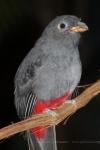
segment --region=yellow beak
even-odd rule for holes
[[[88,30],[88,26],[84,23],[82,22],[78,22],[77,26],[71,27],[70,31],[75,32],[84,32]]]

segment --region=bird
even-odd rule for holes
[[[33,47],[24,58],[19,66],[14,79],[14,85],[15,89],[14,93],[15,97],[15,105],[18,116],[22,120],[31,116],[35,114],[41,113],[49,109],[52,113],[52,110],[57,108],[61,104],[70,101],[70,97],[80,81],[81,76],[82,72],[82,67],[78,47],[80,39],[82,33],[88,30],[88,26],[77,17],[73,15],[61,15],[63,16],[58,16],[49,23],[42,33],[40,37],[36,42]],[[29,150],[57,150],[55,126],[47,128],[44,126],[39,126],[31,129],[25,132],[25,138],[27,142]]]

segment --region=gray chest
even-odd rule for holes
[[[73,91],[77,85],[80,79],[81,73],[81,65],[79,57],[76,56],[79,56],[75,54],[73,55],[52,56],[52,55],[47,58],[39,69],[36,70],[36,74],[33,83],[33,88],[35,93],[40,100],[46,100],[51,98],[55,98],[60,96],[64,94],[68,91]]]

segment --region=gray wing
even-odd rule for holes
[[[42,54],[40,53],[43,52],[38,49],[35,49],[33,48],[24,59],[19,67],[15,76],[14,82],[15,86],[15,93],[14,91],[15,97],[15,104],[18,115],[21,119],[25,118],[31,115],[32,111],[32,109],[34,105],[36,98],[33,87],[32,86],[35,75],[35,70],[41,66],[42,65],[42,61],[40,60],[44,57],[41,57]]]
[[[34,61],[34,56],[32,60],[32,55],[30,58],[30,55],[27,55],[19,67],[15,76],[14,85],[15,83],[15,93],[14,91],[15,99],[15,105],[17,112],[18,116],[22,119],[27,117],[31,115],[32,111],[32,109],[34,105],[36,98],[36,97],[32,88],[32,83],[34,76],[35,67],[34,64],[36,60],[36,58]]]
[[[30,116],[30,115],[32,112],[32,110],[35,100],[36,99],[34,94],[31,88],[31,80],[27,75],[25,71],[24,75],[22,75],[21,79],[19,78],[20,79],[16,79],[15,86],[15,93],[14,91],[15,97],[15,105],[17,112],[18,115],[20,119],[23,119],[29,116]]]
[[[31,116],[33,109],[36,99],[36,97],[34,93],[30,90],[31,91],[29,91],[24,95],[19,96],[18,94],[15,94],[15,105],[17,112],[18,115],[20,119],[23,119],[28,117]]]

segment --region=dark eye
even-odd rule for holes
[[[61,31],[65,31],[66,30],[68,25],[66,24],[68,23],[63,22],[58,24],[58,29]]]
[[[63,23],[61,23],[60,26],[61,29],[63,29],[67,26]]]

